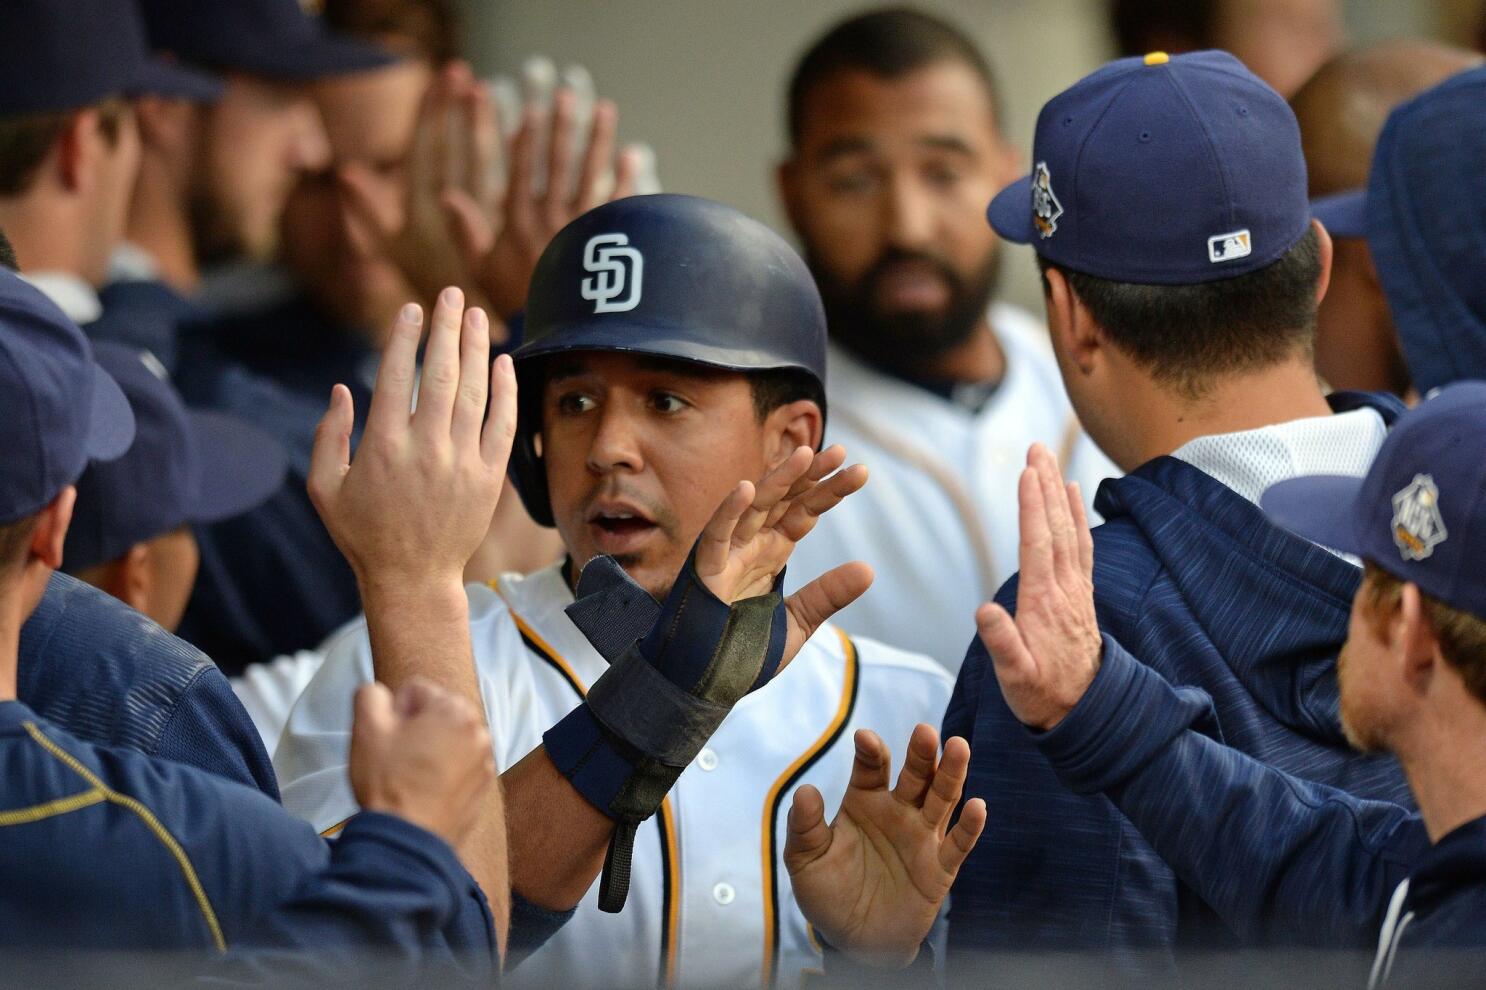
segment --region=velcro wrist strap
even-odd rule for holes
[[[630,648],[601,676],[587,696],[587,708],[606,729],[655,761],[672,767],[683,768],[693,759],[730,711],[730,703],[718,704],[696,696],[678,687],[660,673],[634,646]]]

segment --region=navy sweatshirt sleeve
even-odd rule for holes
[[[1064,783],[1077,793],[1107,795],[1181,878],[1238,933],[1248,939],[1284,932],[1288,941],[1330,946],[1369,946],[1374,942],[1390,893],[1429,844],[1419,817],[1398,805],[1359,799],[1345,792],[1294,778],[1215,741],[1212,708],[1202,690],[1175,687],[1131,656],[1117,641],[1105,636],[1103,662],[1093,684],[1075,709],[1051,731],[1032,735]]]

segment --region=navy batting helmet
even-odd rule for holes
[[[796,370],[814,379],[824,395],[826,323],[819,295],[809,269],[791,247],[767,226],[717,202],[685,195],[659,194],[619,199],[591,210],[560,231],[544,251],[532,276],[524,319],[525,341],[514,354],[521,395],[518,429],[509,470],[530,515],[541,525],[554,525],[545,471],[534,442],[541,425],[541,358],[565,352],[604,351],[654,355],[736,372]]]

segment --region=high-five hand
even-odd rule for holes
[[[1065,485],[1052,454],[1040,444],[1032,446],[1019,485],[1020,517],[1020,571],[1015,619],[999,604],[989,603],[979,609],[976,617],[980,638],[991,656],[1004,699],[1018,719],[1030,727],[1052,729],[1080,701],[1098,670],[1103,647],[1093,597],[1093,542],[1077,483]]]
[[[310,496],[331,534],[362,583],[388,587],[432,578],[459,582],[464,566],[485,535],[501,491],[516,421],[515,377],[510,358],[503,355],[490,366],[488,321],[481,309],[463,310],[463,294],[452,286],[441,294],[433,312],[415,411],[411,411],[418,345],[422,334],[422,310],[412,303],[404,308],[393,328],[381,362],[365,431],[353,462],[349,447],[353,416],[350,392],[337,384],[329,408],[317,430],[308,483]]]
[[[978,839],[987,818],[983,799],[970,799],[952,830],[947,826],[965,785],[970,755],[965,739],[951,738],[939,759],[937,732],[923,723],[915,728],[896,787],[889,790],[890,753],[879,736],[864,729],[855,734],[856,757],[849,786],[834,822],[827,826],[821,793],[809,784],[797,790],[788,820],[788,836],[784,857],[797,903],[810,923],[833,946],[865,962],[899,968],[913,962],[961,866]]]
[[[797,544],[813,529],[819,517],[866,484],[868,470],[861,464],[839,471],[847,453],[837,444],[814,454],[809,447],[800,447],[756,485],[742,481],[724,501],[705,528],[696,548],[696,573],[715,596],[730,603],[769,592]],[[872,568],[860,561],[835,567],[784,599],[789,625],[783,663],[788,663],[822,623],[864,593],[872,582]]]

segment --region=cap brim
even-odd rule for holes
[[[220,99],[224,89],[224,83],[214,75],[157,58],[148,58],[141,67],[135,79],[128,89],[128,96],[153,95],[186,100],[198,103],[214,103]]]
[[[1320,220],[1332,237],[1363,238],[1366,234],[1366,192],[1362,188],[1319,198],[1311,201],[1311,211],[1313,218]]]
[[[94,364],[86,450],[90,460],[109,461],[122,456],[129,448],[135,437],[135,421],[131,406],[117,382],[99,365]]]
[[[287,455],[281,445],[265,432],[235,417],[203,410],[188,410],[188,421],[197,454],[198,479],[189,512],[192,523],[211,523],[237,516],[262,504],[283,485],[287,467]]]
[[[1029,244],[1034,240],[1035,232],[1032,218],[1031,175],[1029,174],[1006,187],[993,198],[987,210],[987,218],[991,226],[1002,239],[1019,244]]]
[[[1356,534],[1357,501],[1364,479],[1350,476],[1318,475],[1288,479],[1272,485],[1261,496],[1260,507],[1276,524],[1313,543],[1345,553],[1359,553],[1360,542]]]
[[[324,33],[318,33],[312,36],[299,39],[292,43],[266,47],[233,62],[231,68],[273,79],[288,81],[306,81],[386,67],[399,60],[389,51],[372,44]]]

